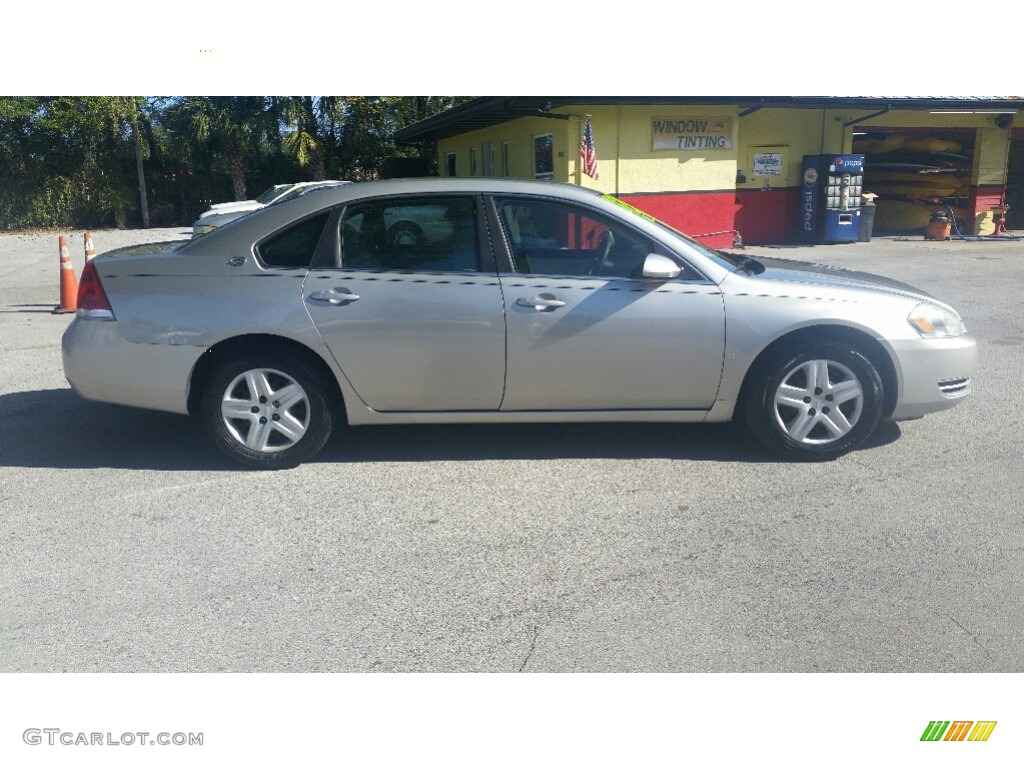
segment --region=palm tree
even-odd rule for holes
[[[247,177],[262,155],[279,142],[278,112],[274,100],[268,97],[237,97],[185,97],[178,99],[170,109],[169,122],[185,155],[197,160],[208,152],[230,177],[235,200],[246,199]]]
[[[387,161],[396,157],[406,157],[415,151],[396,148],[392,137],[395,130],[463,101],[467,97],[291,96],[276,100],[285,126],[282,149],[299,163],[313,181],[328,178],[361,180],[379,177]]]
[[[290,96],[281,98],[279,104],[286,126],[282,144],[283,151],[295,158],[301,168],[306,169],[313,181],[319,181],[327,178],[325,160],[327,147],[333,137],[337,97]]]

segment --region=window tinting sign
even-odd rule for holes
[[[732,117],[664,117],[652,119],[652,149],[657,150],[676,150],[693,151],[709,149],[731,149],[733,145],[732,138]]]

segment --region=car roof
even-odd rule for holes
[[[296,216],[300,216],[319,208],[365,197],[372,197],[416,194],[457,193],[495,194],[514,193],[542,194],[546,191],[557,197],[575,197],[579,195],[589,198],[598,193],[575,185],[556,182],[486,177],[468,178],[436,177],[417,177],[411,178],[388,179],[344,184],[329,183],[314,196],[299,195],[291,204]],[[303,204],[309,206],[309,210],[300,212],[296,210]]]
[[[508,195],[527,194],[583,203],[617,217],[622,215],[621,203],[607,199],[599,191],[561,182],[483,177],[420,177],[415,178],[391,179],[323,186],[314,194],[301,194],[290,199],[246,214],[199,238],[195,238],[180,248],[179,252],[197,256],[223,254],[226,250],[247,249],[254,243],[298,220],[351,201],[381,197],[427,194],[477,194]],[[641,219],[636,224],[644,229],[647,223]]]
[[[428,178],[400,179],[375,181],[353,186],[349,193],[367,196],[430,193],[522,194],[536,195],[591,202],[601,195],[598,191],[572,184],[550,181],[480,177],[476,178],[426,177]]]

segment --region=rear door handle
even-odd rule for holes
[[[550,294],[540,294],[533,297],[526,297],[517,299],[516,303],[518,306],[534,308],[538,311],[549,311],[566,306],[566,302],[558,299]]]
[[[315,292],[310,295],[309,300],[337,305],[341,305],[353,302],[359,300],[360,296],[353,293],[347,289],[343,288],[332,288],[327,290]]]

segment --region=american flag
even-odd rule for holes
[[[580,147],[580,155],[583,160],[583,172],[595,179],[599,178],[597,163],[597,158],[596,149],[594,144],[590,117],[588,116],[585,121],[584,132]]]

